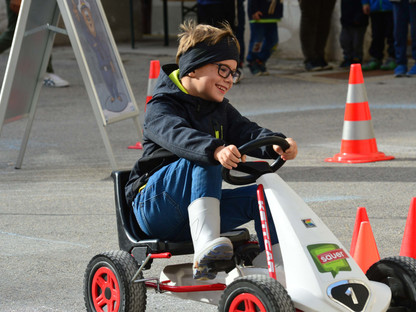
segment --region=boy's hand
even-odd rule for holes
[[[221,165],[227,169],[229,169],[236,168],[239,162],[245,162],[246,160],[246,155],[241,156],[241,155],[238,149],[235,145],[230,145],[226,146],[221,146],[216,149],[214,153],[214,159],[220,162]]]
[[[290,146],[284,153],[281,147],[277,145],[273,145],[273,147],[274,151],[280,155],[283,160],[291,160],[295,158],[297,154],[298,151],[296,142],[291,138],[286,138],[286,140],[290,145]]]
[[[255,20],[260,20],[262,16],[263,15],[261,11],[258,11],[256,12],[252,15],[252,18]]]
[[[370,13],[370,5],[368,4],[364,4],[363,7],[363,12],[365,15],[369,15]]]

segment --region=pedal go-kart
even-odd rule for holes
[[[147,238],[140,229],[131,210],[125,203],[124,187],[129,175],[128,171],[113,172],[115,191],[117,223],[120,250],[105,252],[92,258],[87,267],[84,278],[84,297],[87,311],[146,311],[146,288],[153,288],[158,292],[217,305],[220,311],[317,311],[321,312],[334,311],[416,311],[416,260],[404,257],[391,257],[383,259],[371,266],[365,274],[340,242],[320,219],[290,187],[274,172],[282,166],[284,161],[278,157],[271,165],[264,161],[241,163],[237,169],[223,171],[224,180],[229,183],[239,185],[256,182],[258,186],[259,206],[260,215],[264,217],[264,190],[278,234],[284,266],[276,270],[269,237],[267,220],[262,219],[263,233],[266,248],[267,262],[263,267],[253,267],[251,260],[259,253],[258,243],[251,241],[248,229],[239,229],[222,235],[229,237],[234,244],[234,257],[228,261],[215,262],[210,269],[219,272],[214,280],[200,281],[192,279],[192,263],[167,265],[157,278],[146,278],[143,273],[152,266],[153,261],[193,253],[192,242],[173,242]],[[278,143],[283,149],[288,147],[287,142],[279,137],[268,137],[250,142],[239,149],[242,155],[260,147]],[[237,176],[236,172],[244,173]]]

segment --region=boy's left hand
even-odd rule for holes
[[[277,145],[273,145],[273,147],[274,151],[280,155],[283,160],[290,160],[294,159],[297,155],[297,153],[298,151],[296,142],[291,138],[286,138],[286,140],[290,145],[290,146],[284,153],[281,147]]]

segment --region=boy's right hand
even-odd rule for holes
[[[229,169],[236,168],[239,162],[245,162],[246,160],[246,155],[241,156],[241,155],[238,149],[235,145],[229,145],[227,146],[219,146],[214,152],[214,159],[220,162],[221,165],[227,169]]]
[[[263,15],[261,11],[259,11],[255,12],[253,15],[252,13],[252,18],[255,20],[260,20],[262,16]]]
[[[363,7],[363,12],[365,15],[369,15],[370,13],[370,5],[368,4],[364,4]]]

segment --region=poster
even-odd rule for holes
[[[99,102],[106,122],[111,122],[112,119],[119,119],[120,115],[123,115],[127,113],[136,112],[137,108],[133,101],[127,86],[120,67],[119,60],[111,43],[109,36],[111,32],[107,29],[108,25],[103,19],[104,13],[95,0],[66,0],[71,13],[73,24],[76,30],[86,63],[88,67]]]

